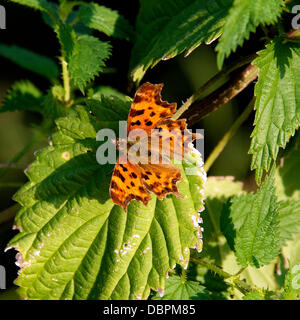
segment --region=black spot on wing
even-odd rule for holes
[[[132,109],[130,111],[130,116],[133,117],[139,116],[144,114],[145,110],[143,109],[140,110]]]

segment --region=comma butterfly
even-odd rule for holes
[[[153,192],[159,199],[163,199],[167,194],[172,193],[181,198],[183,197],[178,191],[177,186],[177,182],[182,180],[181,170],[170,161],[165,162],[161,161],[170,158],[183,159],[185,153],[191,150],[191,142],[197,137],[186,128],[186,119],[174,120],[171,118],[176,110],[176,103],[169,103],[161,100],[161,91],[164,84],[152,84],[148,82],[140,86],[136,93],[132,103],[127,123],[127,136],[133,129],[143,129],[146,133],[147,141],[141,141],[150,151],[147,152],[147,161],[140,161],[134,164],[128,160],[124,163],[118,158],[112,177],[110,187],[110,195],[114,203],[119,204],[126,212],[128,204],[133,200],[143,202],[146,206],[151,198],[150,192]],[[153,131],[159,135],[158,145],[155,147],[151,139]],[[128,148],[134,144],[128,140],[126,143],[126,156],[128,153]],[[161,160],[158,163],[152,160],[155,155]],[[116,146],[120,149],[118,141]],[[166,146],[165,142],[167,142],[168,148]]]

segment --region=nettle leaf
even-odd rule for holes
[[[271,175],[267,177],[263,184],[256,194],[250,194],[234,197],[230,209],[230,217],[234,226],[236,233],[234,240],[234,248],[238,263],[244,267],[249,264],[257,268],[269,263],[274,258],[279,254],[280,240],[280,235],[278,225],[278,211],[274,187],[274,169]]]
[[[62,49],[63,55],[67,58],[68,62],[70,58],[74,49],[74,45],[76,40],[76,34],[70,25],[64,23],[60,23],[56,26],[55,31],[58,39]]]
[[[16,218],[16,223],[21,231],[9,244],[19,250],[18,263],[21,268],[19,277],[16,283],[20,286],[21,295],[29,299],[132,299],[147,298],[151,288],[162,291],[167,271],[178,263],[186,268],[189,258],[189,248],[201,248],[198,210],[203,210],[203,197],[201,193],[205,177],[200,156],[196,154],[189,157],[195,162],[184,163],[182,169],[193,169],[197,175],[185,175],[186,170],[182,170],[184,180],[179,185],[179,190],[184,196],[184,200],[171,196],[159,202],[154,196],[148,206],[134,201],[130,204],[126,213],[109,198],[109,186],[114,165],[99,165],[96,160],[96,151],[99,145],[95,138],[98,131],[103,128],[99,122],[89,114],[87,107],[78,106],[71,110],[67,118],[57,119],[58,132],[54,135],[50,146],[38,152],[36,160],[26,173],[30,181],[17,193],[15,199],[23,206]],[[126,112],[123,100],[107,98],[111,103],[105,102],[101,107],[110,106],[100,114],[108,128],[113,127],[115,122],[126,119],[130,105],[128,100]]]
[[[92,36],[84,35],[82,36],[78,36],[74,44],[74,48],[71,56],[69,62],[69,66],[70,76],[76,86],[83,92],[85,85],[92,80],[102,71],[105,66],[104,62],[110,55],[110,50],[111,46],[107,43],[99,41],[98,39]]]
[[[252,291],[249,293],[244,296],[243,295],[243,300],[265,300],[264,297],[265,296],[263,296],[257,291]]]
[[[55,119],[59,118],[59,117],[67,115],[70,110],[62,103],[63,99],[64,92],[64,88],[59,85],[55,85],[49,89],[46,95],[44,95],[43,100],[43,108],[42,112],[45,117]]]
[[[8,92],[5,98],[2,103],[2,107],[0,108],[0,112],[14,111],[25,110],[37,111],[41,112],[42,96],[42,92],[31,82],[27,80],[22,80],[14,83],[12,87]]]
[[[130,40],[133,33],[133,29],[127,20],[121,15],[118,12],[92,2],[93,3],[84,4],[79,7],[78,17],[80,21],[90,28],[97,30],[104,33],[109,36],[111,36],[122,39]]]
[[[190,300],[191,297],[204,290],[205,288],[198,283],[200,282],[193,281],[189,281],[178,276],[171,276],[166,280],[164,293],[163,291],[157,294],[151,299],[154,300]]]
[[[57,65],[52,59],[47,57],[28,50],[14,45],[10,45],[0,44],[0,55],[10,60],[16,64],[22,67],[38,74],[49,79],[53,79],[57,78],[59,74],[59,70]]]
[[[228,57],[232,51],[235,51],[237,47],[242,45],[245,39],[249,39],[250,33],[255,31],[258,25],[266,25],[275,23],[280,15],[284,4],[284,0],[234,0],[234,2],[227,18],[223,33],[216,49],[218,52],[218,65],[220,69],[223,64],[225,57]]]
[[[256,170],[256,179],[259,184],[264,170],[268,171],[270,167],[272,160],[276,159],[280,147],[284,148],[290,137],[294,134],[300,123],[300,74],[296,71],[300,69],[300,45],[295,43],[283,43],[281,38],[277,38],[263,50],[259,52],[259,57],[253,62],[259,69],[259,78],[255,88],[256,102],[255,107],[256,111],[255,122],[255,128],[252,134],[252,139],[249,153],[253,155],[252,160],[251,168]]]
[[[101,99],[102,96],[106,96],[115,97],[121,100],[128,101],[126,102],[131,101],[131,98],[122,93],[119,92],[115,89],[111,87],[107,86],[97,86],[99,87],[92,88],[88,90],[88,96],[89,98],[98,100]]]
[[[10,0],[13,2],[23,5],[42,11],[51,12],[53,8],[54,4],[46,0]]]
[[[135,81],[140,81],[148,68],[155,65],[161,60],[170,59],[183,52],[187,55],[199,46],[203,42],[211,42],[221,34],[229,8],[230,8],[233,0],[227,0],[221,1],[213,0],[209,1],[203,0],[182,0],[178,1],[168,0],[163,1],[157,0],[153,1],[141,0],[141,8],[137,19],[136,28],[136,37],[131,59],[131,64],[132,76]]]
[[[102,71],[105,66],[104,62],[110,55],[111,46],[107,43],[103,42],[92,36],[88,35],[77,35],[71,27],[65,24],[60,24],[56,31],[59,40],[67,60],[70,77],[73,81],[74,85],[78,87],[82,91],[83,91],[88,82],[89,82]]]
[[[80,5],[83,2],[79,1],[67,1],[63,0],[65,1],[61,1],[58,8],[58,12],[59,16],[62,21],[66,21],[71,13],[72,16],[72,9],[76,6]]]
[[[292,266],[286,275],[285,279],[284,288],[284,289],[280,297],[283,300],[299,300],[300,298],[300,269],[299,265],[294,265],[296,266]]]
[[[280,230],[281,245],[285,244],[287,240],[291,240],[293,238],[294,234],[299,233],[300,229],[300,201],[294,200],[286,200],[288,201],[283,201],[279,202],[278,213],[279,226]]]

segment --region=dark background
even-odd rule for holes
[[[172,102],[177,102],[179,106],[198,88],[218,72],[216,64],[216,57],[213,46],[207,46],[202,45],[186,58],[181,55],[171,60],[160,62],[155,68],[148,71],[143,81],[149,81],[153,83],[164,83],[163,99]],[[39,12],[26,7],[1,0],[0,4],[6,8],[6,17],[7,21],[6,30],[0,30],[0,43],[15,44],[53,58],[58,57],[60,53],[57,39],[52,29],[45,24]],[[253,115],[238,132],[238,133],[230,142],[210,171],[210,175],[232,175],[238,180],[246,181],[247,185],[253,186],[253,175],[249,172],[250,158],[248,153],[250,141],[249,137],[253,127]],[[39,123],[41,117],[31,112],[17,112],[13,113],[0,113],[0,163],[7,163],[26,143],[32,135],[32,126]],[[212,149],[249,102],[253,93],[253,84],[235,99],[210,116],[201,121],[195,128],[205,128],[205,156],[207,157]],[[112,74],[103,74],[96,80],[96,84],[109,85],[128,95],[133,96],[135,90],[128,80],[128,69],[132,44],[125,41],[109,38],[99,33],[94,33],[102,39],[110,41],[113,47],[112,56],[107,62],[107,66],[115,68],[116,72]],[[8,89],[14,81],[22,79],[29,79],[44,91],[49,87],[49,82],[42,77],[27,71],[17,66],[6,59],[0,57],[0,104]],[[16,277],[18,268],[14,265],[16,250],[10,250],[6,253],[2,252],[16,231],[12,231],[12,222],[10,221],[2,224],[0,231],[0,264],[6,267],[8,279],[7,287],[12,286],[12,282]],[[139,0],[121,1],[107,1],[96,1],[100,4],[119,11],[134,25],[139,8]],[[14,204],[11,198],[17,189],[0,186],[0,212]],[[22,171],[15,170],[7,175],[3,182],[25,182],[26,178]],[[46,145],[48,141],[44,141],[40,145],[36,145],[20,162],[27,166],[34,159],[33,151]],[[239,49],[233,56],[234,58],[241,54],[248,54],[248,51],[253,51],[253,44],[250,39],[243,50]],[[0,292],[0,300],[5,298]]]

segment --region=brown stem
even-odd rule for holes
[[[182,117],[188,119],[189,125],[193,125],[206,116],[215,111],[225,104],[232,100],[236,96],[258,77],[258,69],[255,65],[250,65],[245,68],[243,72],[236,77],[230,80],[217,90],[208,96],[201,100],[192,104],[192,106],[184,113]]]
[[[13,163],[0,163],[0,169],[8,169],[25,170],[27,166],[25,164]]]
[[[176,120],[189,109],[192,104],[199,100],[207,94],[211,93],[211,89],[217,85],[221,86],[223,84],[227,81],[229,75],[234,71],[250,63],[257,57],[257,53],[255,53],[248,56],[239,58],[239,59],[228,65],[227,65],[218,73],[208,81],[201,87],[190,97],[187,100],[177,111],[173,118],[175,120]]]
[[[288,33],[287,34],[286,33],[284,37],[287,39],[291,39],[295,38],[299,39],[300,37],[300,28],[299,28],[295,30],[294,29]]]

